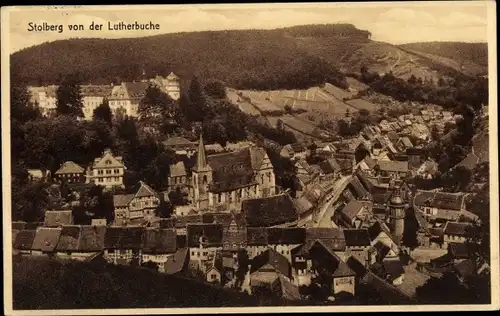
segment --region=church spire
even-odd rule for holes
[[[198,152],[197,159],[196,170],[200,171],[206,169],[208,165],[207,162],[204,144],[203,140],[202,133],[200,135]]]

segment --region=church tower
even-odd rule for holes
[[[198,209],[208,208],[209,204],[208,186],[212,181],[212,170],[207,161],[205,149],[202,134],[200,134],[199,145],[196,164],[193,169],[192,174],[193,198],[193,202]]]
[[[400,240],[402,238],[404,230],[405,210],[405,204],[401,196],[399,188],[397,188],[393,193],[389,203],[389,208],[390,228],[392,233],[396,239]]]

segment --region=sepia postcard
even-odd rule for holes
[[[14,6],[1,8],[2,126],[4,313],[8,315],[75,315],[225,313],[499,310],[499,243],[496,6],[494,1],[395,2],[160,5],[53,6]]]

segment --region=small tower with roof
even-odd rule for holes
[[[208,208],[209,204],[208,186],[212,181],[212,169],[208,163],[205,150],[202,134],[200,134],[196,165],[194,167],[192,173],[193,202],[198,209]]]
[[[402,238],[404,230],[405,210],[405,204],[401,196],[400,188],[397,188],[393,193],[390,200],[389,205],[389,211],[390,227],[391,231],[396,238],[400,240]]]

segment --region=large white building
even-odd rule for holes
[[[40,111],[43,116],[47,116],[55,111],[56,107],[56,99],[57,101],[56,94],[57,86],[53,85],[48,86],[42,86],[38,87],[34,86],[29,86],[28,91],[31,96],[31,102],[39,107]]]
[[[150,81],[152,81],[157,85],[174,100],[178,100],[180,97],[180,86],[179,79],[172,71],[166,78],[160,77],[162,76],[157,76],[153,79]]]
[[[166,77],[157,76],[153,79],[136,82],[123,82],[118,85],[81,85],[81,90],[83,106],[82,110],[84,115],[84,119],[91,120],[95,109],[103,102],[104,98],[108,99],[111,110],[114,115],[121,113],[121,114],[133,117],[137,117],[140,100],[142,99],[149,84],[155,84],[159,87],[173,99],[177,101],[180,97],[180,87],[179,78],[172,72]],[[31,96],[31,102],[37,105],[40,109],[42,115],[46,116],[55,112],[57,102],[56,93],[58,85],[51,85],[49,86],[29,86],[28,90]]]

